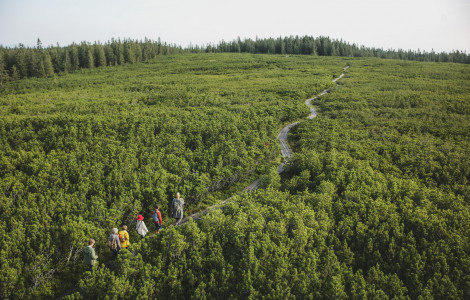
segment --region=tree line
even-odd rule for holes
[[[162,43],[160,39],[156,41],[151,40],[113,39],[103,44],[98,42],[92,43],[84,42],[63,47],[58,45],[54,46],[43,47],[39,38],[36,47],[26,47],[22,44],[14,48],[0,47],[0,84],[10,80],[16,80],[28,77],[48,77],[61,72],[67,73],[81,69],[137,63],[152,59],[159,55],[182,53],[201,53],[205,52],[218,53],[242,53],[265,54],[298,55],[336,56],[347,57],[374,57],[390,59],[436,62],[470,63],[470,57],[465,51],[439,52],[414,51],[401,49],[395,50],[361,46],[344,41],[322,36],[315,38],[311,36],[289,36],[289,37],[245,39],[237,39],[227,42],[223,40],[217,44],[197,45],[190,45],[184,48],[180,46]]]
[[[38,38],[36,47],[26,47],[22,44],[14,48],[10,48],[0,47],[0,84],[9,80],[16,80],[31,77],[50,77],[57,73],[67,73],[82,69],[89,69],[97,67],[122,65],[127,63],[132,64],[150,60],[159,55],[173,54],[183,52],[182,48],[174,45],[170,45],[163,43],[159,39],[155,41],[148,39],[141,41],[126,39],[113,39],[103,44],[96,42],[92,44],[85,42],[78,44],[74,43],[68,46],[62,47],[58,45],[55,46],[43,47],[42,42]]]
[[[388,49],[360,46],[355,43],[351,44],[345,41],[322,36],[315,38],[312,36],[288,36],[290,37],[267,38],[262,39],[256,38],[255,40],[249,39],[237,39],[230,42],[222,41],[216,45],[209,45],[204,48],[206,52],[236,52],[260,54],[282,54],[331,56],[354,57],[374,57],[390,59],[411,60],[417,61],[440,62],[470,63],[470,56],[462,51],[453,51],[449,53],[443,52],[438,53],[433,51],[429,52],[417,50],[417,51],[398,49],[399,50]],[[188,50],[197,52],[202,50],[197,46]]]

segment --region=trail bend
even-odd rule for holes
[[[281,148],[281,154],[284,161],[278,168],[278,172],[280,173],[284,170],[284,166],[287,162],[292,156],[292,152],[287,142],[287,137],[290,130],[293,126],[297,125],[301,121],[297,121],[287,125],[282,129],[278,135],[278,138],[280,142]],[[311,101],[317,99],[317,98],[330,92],[331,89],[325,89],[318,95],[309,99],[305,100],[305,104],[309,107],[310,111],[310,116],[309,114],[308,119],[313,119],[318,115],[314,109],[311,104]],[[340,79],[345,75],[344,71],[346,71],[350,66],[346,66],[343,70],[342,74],[336,78],[331,81],[336,82]]]
[[[282,128],[277,137],[280,143],[281,149],[281,154],[283,161],[278,167],[277,171],[279,173],[283,172],[285,164],[287,163],[292,156],[292,152],[287,142],[288,133],[290,132],[291,128],[300,123],[300,120],[289,124]],[[219,203],[209,207],[199,212],[193,214],[186,217],[181,221],[180,226],[188,222],[191,217],[194,221],[199,219],[213,209],[222,208],[226,202],[230,200],[234,196],[232,196],[224,200]],[[311,119],[315,118],[317,114],[310,102],[330,92],[332,89],[324,89],[321,93],[314,97],[305,100],[305,104],[310,108],[310,115],[306,118]],[[253,182],[242,190],[242,192],[250,192],[256,190],[258,186],[260,178],[258,178]],[[350,66],[346,66],[343,70],[343,73],[331,81],[336,82],[346,75],[344,73]]]

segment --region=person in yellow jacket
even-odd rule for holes
[[[121,248],[127,248],[129,245],[130,247],[129,236],[129,235],[127,231],[127,226],[125,225],[124,224],[121,231],[119,231],[119,237],[121,245]]]

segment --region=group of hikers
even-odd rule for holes
[[[118,254],[121,249],[130,247],[129,234],[127,230],[127,225],[123,225],[121,232],[117,228],[113,228],[111,234],[108,238],[108,245],[112,253],[111,260],[116,260]],[[95,239],[90,238],[87,246],[83,251],[85,265],[89,266],[90,273],[93,271],[93,265],[96,264],[98,258],[93,247],[95,244]],[[180,225],[183,218],[183,211],[184,199],[180,197],[180,193],[178,192],[172,202],[171,209],[171,216],[176,219],[177,219],[176,226]],[[160,209],[160,205],[156,205],[156,207],[152,212],[152,221],[155,226],[155,234],[158,234],[162,228],[163,221]],[[143,239],[148,232],[148,230],[144,222],[144,218],[141,213],[137,216],[136,231]]]

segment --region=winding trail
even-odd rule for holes
[[[281,148],[281,154],[284,161],[281,165],[279,165],[277,170],[279,174],[284,171],[284,166],[292,156],[292,152],[287,142],[287,137],[290,130],[293,126],[297,125],[301,121],[296,121],[285,126],[279,133],[277,138],[279,139]],[[195,220],[200,219],[203,215],[207,214],[210,210],[215,209],[223,208],[226,202],[230,200],[233,196],[224,200],[219,203],[209,207],[201,211],[186,217],[181,221],[180,226],[188,222],[191,217]],[[313,119],[318,115],[311,104],[311,101],[317,99],[317,98],[330,92],[331,89],[325,89],[318,95],[312,98],[306,99],[305,104],[310,108],[310,114],[307,119]],[[258,186],[259,182],[259,178],[253,182],[242,190],[242,192],[250,192],[256,190]],[[350,66],[346,66],[343,70],[343,73],[338,77],[332,80],[335,83],[345,75],[344,71],[346,71]]]
[[[299,123],[299,121],[286,125],[280,132],[278,138],[280,142],[281,148],[281,154],[284,161],[278,168],[278,173],[280,173],[284,170],[284,166],[287,162],[292,156],[291,150],[288,145],[287,140],[287,136],[291,128]],[[330,89],[324,89],[319,95],[312,98],[306,99],[305,104],[310,108],[310,114],[307,119],[313,119],[318,115],[314,109],[311,104],[311,101],[317,99],[317,98],[330,92]],[[335,82],[340,79],[345,75],[344,71],[346,71],[350,66],[346,66],[343,70],[343,73],[338,77],[331,81]]]

